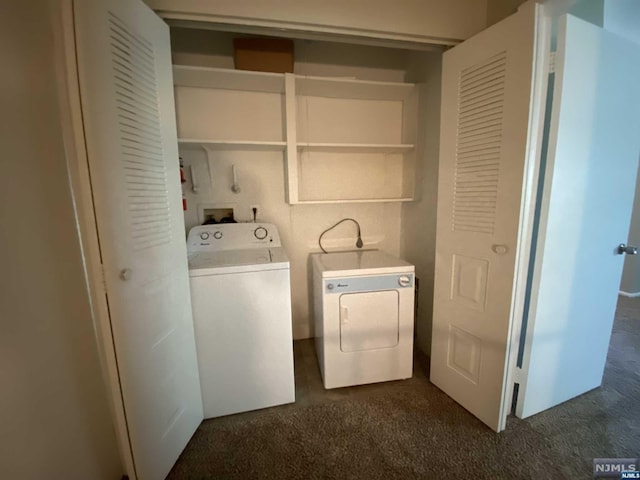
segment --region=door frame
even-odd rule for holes
[[[80,237],[87,287],[91,303],[92,317],[104,378],[110,400],[114,424],[124,470],[131,480],[137,479],[128,432],[109,313],[93,201],[85,140],[79,87],[74,25],[73,0],[62,0],[51,7],[50,15],[53,32],[58,96],[66,157],[79,237]],[[503,405],[509,405],[513,398],[513,385],[521,374],[517,364],[531,247],[544,122],[546,95],[548,85],[551,20],[545,13],[543,7],[538,10],[538,31],[535,41],[535,61],[532,80],[532,104],[529,121],[528,142],[529,146],[525,166],[519,234],[516,257],[516,267],[511,316],[510,344],[507,362],[507,372],[503,393]],[[536,0],[530,0],[519,8],[535,8]]]
[[[73,0],[62,0],[58,2],[52,2],[50,9],[51,23],[54,36],[54,57],[56,80],[65,153],[78,234],[79,236],[87,289],[89,295],[93,326],[100,359],[103,381],[106,387],[124,473],[131,480],[138,480],[129,437],[114,341],[109,313],[97,226],[85,138],[78,72],[73,5]]]

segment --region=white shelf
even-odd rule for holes
[[[201,139],[178,139],[179,146],[188,146],[208,148],[219,150],[243,150],[266,151],[283,151],[286,147],[286,142],[280,141],[276,142],[266,141],[235,141],[223,140]]]
[[[276,93],[284,93],[284,74],[214,68],[174,65],[173,70],[174,86],[237,90],[242,91],[252,91]]]
[[[185,115],[178,117],[183,135],[199,137],[178,139],[181,148],[203,148],[208,151],[285,152],[286,198],[289,204],[385,203],[413,201],[411,179],[415,165],[415,145],[411,143],[416,136],[418,86],[410,83],[372,81],[175,65],[173,71],[177,103]],[[358,188],[335,180],[361,174],[368,173],[371,177]],[[323,161],[316,162],[306,156],[316,151]],[[282,138],[282,141],[256,141],[249,138]],[[307,139],[330,139],[339,142],[308,142]],[[248,140],[221,140],[238,136]],[[381,143],[350,143],[354,141],[377,141]],[[388,154],[399,154],[393,157],[382,157]],[[301,107],[306,101],[306,111]]]
[[[380,100],[402,101],[410,97],[414,90],[415,84],[410,83],[388,82],[383,82],[336,78],[307,76],[296,76],[296,94],[304,96],[315,96],[333,98]]]
[[[274,93],[284,93],[285,74],[228,69],[179,65],[173,65],[174,86],[269,92]],[[412,93],[417,85],[410,83],[372,81],[326,77],[293,75],[297,95],[336,98],[340,98],[401,101],[407,99]]]
[[[297,143],[297,149],[300,150],[327,152],[336,152],[373,153],[380,153],[384,154],[395,153],[401,153],[410,151],[414,149],[414,144],[363,144],[341,143]]]
[[[413,197],[402,197],[400,198],[386,198],[364,199],[347,199],[325,200],[300,200],[295,203],[299,204],[329,204],[352,203],[379,203],[402,202],[407,202],[415,200]]]

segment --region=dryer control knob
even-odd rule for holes
[[[408,276],[403,275],[398,278],[398,282],[400,286],[405,287],[410,285],[411,281],[410,277]]]
[[[221,239],[223,237],[223,233],[220,231],[215,231],[213,235],[215,239]]]
[[[332,283],[328,283],[330,284],[327,284],[327,288],[328,290],[332,290],[334,289],[334,285]]]
[[[209,237],[210,236],[208,232],[203,232],[199,235],[202,240],[207,240]]]

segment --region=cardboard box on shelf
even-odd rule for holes
[[[234,50],[234,58],[235,68],[239,70],[247,70],[280,73],[293,73],[294,59],[293,55],[294,47],[293,41],[288,39],[270,38],[237,38],[233,40]]]

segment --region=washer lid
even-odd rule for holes
[[[246,272],[289,268],[289,262],[283,248],[252,248],[253,249],[217,251],[219,252],[196,252],[189,256],[189,264],[190,276],[198,276],[231,273]]]
[[[413,265],[398,258],[380,251],[374,250],[369,251],[357,251],[322,254],[312,254],[314,267],[321,272],[323,277],[327,278],[352,275],[368,275],[382,273],[397,273],[414,272],[415,268]]]

